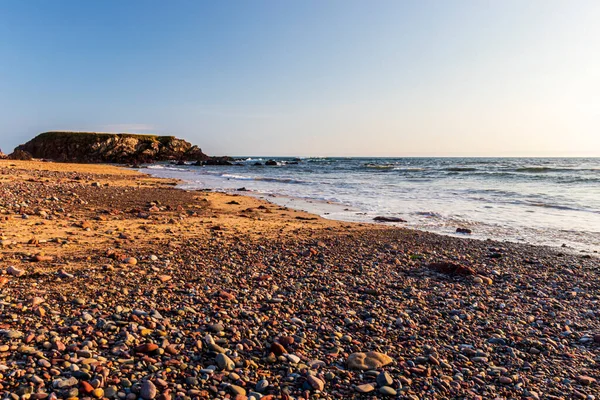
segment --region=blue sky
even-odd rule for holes
[[[6,151],[45,130],[84,130],[172,134],[193,141],[210,154],[255,155],[371,155],[390,156],[417,155],[600,156],[600,1],[509,0],[497,1],[353,1],[133,1],[2,0],[0,10],[0,147]]]

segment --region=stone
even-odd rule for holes
[[[596,379],[589,376],[584,375],[580,375],[576,377],[576,380],[583,385],[587,385],[587,386],[591,385],[596,382]]]
[[[323,391],[325,383],[320,379],[312,375],[308,375],[307,381],[309,384],[314,390]]]
[[[146,343],[136,347],[135,350],[138,353],[150,353],[158,349],[160,347],[156,344],[152,343]]]
[[[377,385],[381,387],[384,386],[391,386],[393,382],[392,378],[391,377],[388,372],[384,371],[378,375],[376,379]]]
[[[25,273],[26,272],[22,269],[17,268],[13,266],[9,266],[6,271],[9,275],[11,275],[15,277],[20,277],[24,275]]]
[[[285,354],[285,356],[288,360],[289,362],[293,364],[297,364],[300,363],[301,360],[300,357],[297,356],[293,354]]]
[[[364,353],[360,352],[351,354],[348,358],[347,363],[349,369],[367,370],[374,369],[378,369],[389,364],[394,361],[388,356],[382,353],[371,351],[372,352]]]
[[[246,395],[246,391],[243,387],[236,385],[233,384],[229,386],[229,390],[235,395],[245,396]]]
[[[264,379],[261,379],[263,380],[258,381],[255,387],[255,390],[260,393],[264,392],[267,388],[268,388],[269,384],[268,380]]]
[[[396,390],[389,386],[383,386],[381,387],[380,387],[379,391],[382,395],[389,396],[396,396],[397,393]]]
[[[356,386],[356,391],[360,393],[369,393],[375,390],[375,387],[371,384],[364,384]]]
[[[215,359],[215,363],[216,362],[218,367],[222,370],[230,371],[234,369],[235,368],[235,364],[227,355],[220,353],[218,353]]]
[[[157,390],[155,386],[151,381],[147,380],[146,380],[142,383],[140,391],[140,396],[145,400],[151,400],[155,398],[157,393]]]
[[[286,351],[284,347],[280,344],[276,342],[275,342],[271,344],[270,351],[274,353],[276,356],[280,356],[287,352]]]

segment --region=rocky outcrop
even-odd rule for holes
[[[0,148],[0,159],[6,159],[7,157],[7,155],[5,153],[4,154]]]
[[[14,149],[16,150],[7,157],[7,158],[11,160],[30,160],[33,158],[31,154],[31,153],[28,152],[23,150],[18,149]]]
[[[66,132],[45,132],[26,143],[17,147],[12,155],[28,153],[35,158],[40,158],[63,162],[139,164],[173,160],[178,161],[204,161],[212,159],[202,152],[200,148],[184,140],[171,136],[142,135],[125,133]]]

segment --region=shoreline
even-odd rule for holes
[[[447,231],[412,223],[377,222],[372,219],[381,214],[363,211],[351,205],[315,198],[296,197],[289,195],[268,193],[244,188],[246,190],[205,187],[201,189],[194,189],[192,183],[179,178],[180,183],[176,186],[182,190],[205,190],[217,193],[232,194],[247,196],[263,200],[278,205],[313,214],[328,220],[354,224],[366,224],[381,227],[408,229],[461,239],[467,239],[513,245],[523,245],[541,247],[561,253],[566,252],[574,254],[590,254],[598,257],[599,250],[586,248],[573,243],[569,245],[559,244],[551,244],[546,242],[534,243],[523,239],[509,238],[512,228],[506,227],[496,227],[494,232],[489,232],[490,226],[474,227],[473,234],[463,234],[453,231],[457,228],[462,228],[466,225],[458,223],[454,225]],[[135,169],[138,172],[159,178],[161,176],[146,172],[146,168]],[[504,232],[506,237],[502,238],[500,232]]]
[[[175,180],[160,179],[115,166],[0,161],[0,395],[4,398],[90,398],[197,399],[384,398],[588,398],[599,391],[597,368],[600,358],[599,285],[598,258],[591,255],[560,253],[560,249],[447,236],[404,228],[333,221],[245,195],[175,189]]]

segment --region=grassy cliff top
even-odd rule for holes
[[[133,137],[142,140],[156,140],[158,141],[175,139],[175,137],[167,135],[163,136],[152,134],[144,134],[122,133],[100,132],[67,131],[50,131],[39,134],[35,139],[55,139],[73,136],[77,136],[86,137],[86,139],[93,137],[100,139],[107,139],[113,136],[126,137]]]

